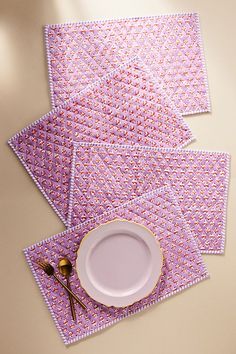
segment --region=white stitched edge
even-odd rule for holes
[[[39,183],[37,179],[31,171],[30,169],[16,149],[15,147],[9,139],[8,143],[9,145],[15,153],[22,164],[34,182],[48,202],[53,209],[54,211],[64,224],[67,225],[67,221],[66,220],[54,204],[52,200],[50,199],[45,191]]]
[[[190,16],[195,16],[196,20],[197,28],[197,36],[200,49],[201,62],[202,62],[204,74],[204,81],[206,89],[207,97],[207,108],[193,111],[181,112],[182,116],[202,113],[206,113],[211,111],[210,102],[209,88],[205,60],[202,38],[200,28],[200,23],[199,14],[195,12],[182,12],[184,13],[165,14],[149,16],[134,17],[107,19],[109,20],[93,20],[87,21],[69,22],[61,24],[49,24],[45,25],[45,31],[46,35],[45,40],[46,50],[48,65],[49,81],[51,100],[52,107],[54,108],[56,107],[55,102],[55,98],[53,94],[53,86],[54,84],[52,76],[52,69],[51,65],[49,44],[48,37],[48,31],[51,27],[52,29],[57,28],[62,28],[68,26],[79,26],[85,24],[107,23],[119,21],[142,20],[158,18],[165,17],[178,17],[192,15]]]
[[[71,220],[73,207],[74,201],[74,187],[75,169],[76,152],[77,150],[75,144],[73,144],[73,150],[71,166],[70,184],[69,193],[68,212],[67,225],[70,229],[71,225]]]
[[[179,147],[175,149],[183,149],[184,148],[193,142],[197,140],[196,137],[193,136],[191,137],[184,143]]]
[[[219,250],[214,250],[200,249],[202,254],[222,254],[224,253],[226,233],[227,206],[228,193],[229,183],[229,178],[230,154],[226,152],[215,151],[197,150],[186,149],[164,148],[159,148],[144,146],[135,145],[133,146],[129,145],[125,145],[102,143],[98,143],[94,142],[90,143],[84,142],[74,143],[74,149],[73,153],[74,158],[72,164],[73,169],[72,174],[73,181],[74,181],[75,169],[75,161],[76,151],[79,146],[91,147],[95,146],[98,148],[103,148],[103,147],[115,149],[134,150],[145,150],[157,152],[162,151],[169,152],[173,152],[178,153],[176,152],[187,153],[193,153],[197,155],[202,154],[224,155],[227,159],[226,172],[225,186],[226,185],[224,198],[223,217],[223,225],[222,232],[220,236],[222,237],[221,242],[221,246]],[[74,183],[72,182],[73,187],[71,187],[70,194],[70,222],[69,226],[71,226],[72,213],[74,200]]]
[[[201,32],[200,22],[200,18],[199,14],[196,14],[196,21],[198,32],[197,30],[198,42],[200,46],[201,61],[204,73],[204,83],[206,88],[207,104],[206,112],[211,112],[210,94],[209,87],[207,71],[206,64],[206,59],[205,59],[203,43]]]
[[[110,77],[129,65],[134,61],[135,61],[139,58],[136,56],[137,57],[133,57],[124,63],[120,65],[115,69],[105,75],[94,82],[88,85],[82,90],[78,93],[73,96],[62,104],[56,107],[48,112],[40,118],[31,123],[15,134],[7,141],[11,141],[21,135],[29,129],[33,127],[37,124],[43,121],[50,116],[57,113],[63,108],[68,105],[68,103],[72,102],[72,103],[78,98],[83,95],[87,92],[92,90],[94,87],[102,85],[103,82],[110,78]]]
[[[110,145],[108,146],[114,148],[119,147],[123,147],[121,146],[127,147],[124,145],[113,144],[95,143],[90,143],[83,142],[79,143],[74,143],[73,150],[73,156],[71,166],[71,172],[69,196],[69,205],[68,212],[67,227],[69,228],[71,227],[73,207],[74,203],[74,188],[75,168],[76,154],[78,146],[87,146],[91,147],[94,146],[103,147],[106,145]],[[129,147],[146,147],[144,146],[126,146]],[[193,141],[190,137],[189,142]],[[157,149],[166,149],[164,148],[154,148]],[[173,148],[174,151],[178,150]]]
[[[67,340],[59,324],[52,308],[50,303],[47,299],[47,297],[42,286],[37,274],[33,266],[29,256],[27,252],[27,250],[23,250],[27,262],[31,270],[37,284],[45,301],[54,322],[62,338],[64,343],[66,343]]]
[[[103,76],[94,82],[89,85],[88,85],[82,90],[78,93],[74,95],[69,99],[59,106],[58,106],[51,110],[40,118],[31,123],[15,134],[7,141],[11,141],[16,138],[20,136],[24,133],[29,129],[33,127],[37,124],[43,121],[50,116],[59,112],[60,110],[68,105],[68,103],[72,103],[81,96],[92,90],[94,87],[102,85],[102,83],[118,72],[124,68],[128,67],[131,63],[136,61],[139,62],[139,58],[136,56],[130,59],[124,63],[118,66],[113,70]]]
[[[26,248],[23,251],[26,257],[28,263],[45,301],[48,307],[56,326],[56,327],[61,335],[63,342],[67,345],[71,344],[107,327],[112,325],[117,322],[127,317],[137,313],[147,308],[152,305],[180,292],[181,291],[190,287],[191,286],[196,284],[202,280],[207,279],[209,275],[197,245],[197,243],[190,230],[189,226],[184,218],[180,208],[178,204],[174,194],[168,185],[167,185],[138,197],[121,205],[90,220],[84,222],[70,229],[68,229],[51,237]],[[101,220],[104,216],[109,215],[130,204],[135,203],[141,199],[145,199],[156,194],[160,194],[164,191],[167,191],[170,195],[175,205],[176,209],[185,225],[187,231],[193,241],[194,249],[202,261],[203,269],[205,274],[201,276],[197,279],[160,298],[148,304],[143,306],[131,314],[127,313],[121,316],[109,323],[101,327],[94,330],[89,331],[83,335],[79,335],[72,340],[67,340],[62,331],[50,304],[47,299],[46,295],[38,277],[37,273],[35,271],[29,256],[28,251],[32,250],[35,245],[41,245],[49,241],[49,240],[53,240],[64,235],[68,232],[70,232],[90,223],[94,220]]]
[[[106,80],[113,75],[129,65],[133,62],[137,61],[138,59],[136,56],[126,62],[120,65],[114,70],[110,72],[90,85],[89,85],[77,94],[68,100],[66,102],[50,111],[37,120],[31,123],[15,134],[8,140],[8,143],[19,159],[31,177],[52,207],[63,223],[67,226],[67,220],[63,217],[54,204],[53,200],[50,199],[33,174],[16,149],[13,143],[14,140],[39,123],[43,121],[52,115],[56,113],[70,102],[72,102],[79,97],[88,91],[92,90],[94,86],[95,87],[102,84]]]
[[[184,143],[177,147],[177,149],[180,149],[188,145],[192,142],[196,140],[196,139],[193,135],[190,127],[179,112],[178,111],[174,104],[168,98],[159,84],[158,85],[157,79],[154,79],[152,73],[151,69],[138,57],[137,56],[133,58],[134,63],[136,60],[139,66],[139,67],[144,69],[145,73],[149,76],[149,80],[155,84],[160,92],[161,96],[162,94],[165,100],[166,99],[169,105],[169,106],[182,124],[183,126],[187,128],[189,133],[190,133],[190,138],[184,142]],[[76,143],[74,143],[73,154],[72,162],[71,167],[71,178],[69,194],[69,206],[68,211],[67,226],[71,228],[71,223],[72,211],[74,200],[73,196],[74,186],[74,179],[75,169],[74,169],[76,154],[76,147],[75,149]]]
[[[140,68],[144,70],[146,74],[150,77],[150,81],[154,82],[156,84],[156,80],[152,79],[151,71],[149,70],[148,66],[145,65],[140,58],[136,56],[127,61],[127,62],[120,65],[114,70],[108,73],[90,85],[89,85],[77,94],[66,101],[66,102],[50,111],[37,120],[31,123],[13,136],[7,141],[20,160],[40,190],[46,198],[57,214],[66,226],[68,226],[67,222],[58,210],[53,201],[48,196],[44,190],[40,185],[36,178],[27,166],[27,165],[21,157],[14,146],[13,140],[17,138],[23,134],[28,130],[46,119],[59,111],[70,102],[72,102],[85,93],[93,89],[94,87],[99,86],[106,80],[120,71],[124,68],[128,67],[132,63],[136,63]],[[181,148],[185,146],[191,142],[195,139],[192,133],[190,128],[181,115],[176,109],[175,105],[172,105],[164,93],[163,93],[161,88],[159,88],[160,92],[167,100],[176,115],[185,127],[187,127],[191,135],[189,139],[176,148]],[[47,31],[46,34],[47,39]]]
[[[68,345],[87,337],[97,332],[113,325],[121,320],[136,314],[150,307],[151,306],[156,304],[172,296],[177,294],[182,291],[200,282],[209,278],[209,274],[206,274],[191,282],[184,286],[182,286],[176,290],[171,292],[164,296],[160,297],[160,298],[145,305],[135,311],[131,313],[127,313],[121,316],[109,323],[101,327],[94,330],[92,330],[83,335],[79,336],[78,336],[72,340],[68,340],[63,342],[67,345]]]
[[[45,26],[44,31],[45,44],[46,52],[46,56],[48,72],[49,84],[49,91],[51,104],[52,108],[55,108],[54,96],[53,91],[54,93],[54,84],[52,72],[51,61],[51,57],[49,44],[48,33],[48,28],[49,27]]]
[[[152,70],[148,65],[146,65],[140,57],[137,57],[139,66],[143,68],[144,72],[148,74],[149,78],[149,80],[153,82],[155,86],[167,102],[169,106],[174,113],[175,115],[186,129],[187,129],[190,136],[190,138],[181,145],[176,148],[181,148],[187,145],[194,140],[195,140],[195,138],[189,125],[183,118],[183,116],[179,111],[178,109],[172,101],[173,100],[169,99],[164,90],[157,80],[158,76]]]
[[[181,287],[165,296],[159,298],[159,299],[149,303],[149,304],[143,306],[135,311],[131,313],[127,313],[123,315],[109,323],[101,327],[94,330],[92,330],[85,334],[80,336],[78,336],[72,340],[64,341],[65,344],[68,345],[87,337],[97,332],[113,325],[121,320],[136,314],[148,308],[153,305],[158,303],[172,296],[177,294],[182,291],[208,278],[209,278],[209,274],[206,274],[191,282],[186,285]]]
[[[227,217],[228,198],[229,191],[230,173],[230,167],[231,157],[229,154],[227,157],[226,176],[225,185],[226,185],[224,198],[223,217],[223,229],[222,231],[223,235],[222,240],[221,249],[219,253],[223,254],[225,250],[226,235]]]
[[[75,142],[74,144],[76,147],[81,146],[85,146],[90,147],[92,146],[112,148],[134,150],[145,150],[157,152],[159,151],[172,152],[187,152],[197,154],[216,154],[228,156],[230,157],[230,155],[228,152],[218,151],[199,150],[187,149],[176,148],[164,147],[156,147],[139,145],[135,145],[121,144],[123,145],[117,144],[103,143],[95,142]]]
[[[98,221],[105,215],[109,215],[115,211],[116,211],[123,207],[133,203],[135,201],[154,195],[158,193],[163,193],[161,192],[166,191],[169,189],[167,184],[164,185],[164,186],[139,196],[138,197],[128,201],[117,207],[109,210],[93,218],[92,219],[92,220],[97,221]],[[85,225],[87,225],[91,222],[91,219],[89,219],[77,225],[67,229],[63,231],[48,238],[38,242],[31,246],[25,248],[24,250],[30,250],[36,245],[40,246],[41,245],[45,242],[50,241],[55,239],[56,237],[65,235],[66,233],[70,231],[70,232],[80,228]]]
[[[175,203],[175,207],[181,217],[182,221],[184,225],[184,229],[188,231],[186,232],[191,236],[193,244],[194,244],[194,250],[201,259],[203,260],[202,257],[197,241],[196,236],[196,234],[194,238],[193,232],[192,232],[188,223],[185,219],[175,195],[173,191],[172,190],[170,185],[167,186],[169,186],[168,191],[172,198]],[[205,263],[203,262],[204,271],[207,273],[208,273]]]
[[[52,115],[58,113],[61,109],[65,107],[70,103],[72,103],[81,96],[85,94],[89,91],[93,90],[94,87],[101,86],[103,82],[110,78],[123,69],[124,69],[130,65],[131,63],[136,62],[136,65],[140,65],[140,67],[144,66],[144,71],[149,74],[151,81],[151,76],[150,73],[151,71],[148,66],[146,66],[138,56],[135,56],[130,59],[124,63],[118,66],[113,70],[103,76],[94,82],[89,85],[88,85],[82,90],[74,95],[69,99],[59,106],[58,106],[51,110],[40,118],[31,123],[15,134],[7,141],[11,141],[24,133],[28,130]],[[172,104],[173,108],[173,110],[183,123],[190,131],[191,133],[191,130],[189,126],[178,111],[176,107]],[[160,88],[161,94],[162,92],[165,98],[166,96],[167,95],[163,93],[161,87]],[[156,83],[156,80],[152,80],[153,81]],[[171,105],[170,101],[168,100],[170,104]],[[193,135],[192,138],[194,138]]]
[[[192,115],[204,113],[210,113],[209,109],[208,108],[206,109],[202,109],[194,111],[183,112],[182,114],[183,116]]]
[[[106,80],[113,75],[129,65],[133,62],[139,60],[136,56],[126,62],[120,65],[114,70],[110,72],[90,85],[89,85],[77,94],[68,100],[66,102],[50,111],[37,120],[31,123],[27,126],[12,136],[8,141],[8,143],[16,154],[19,159],[31,177],[52,207],[63,223],[67,226],[67,221],[61,214],[56,207],[53,202],[48,196],[26,164],[14,146],[13,140],[17,138],[23,134],[28,130],[46,119],[50,116],[56,113],[70,102],[72,102],[86,92],[91,90],[95,87],[102,84]]]
[[[44,26],[46,27],[57,28],[69,26],[73,25],[77,25],[79,26],[85,24],[86,24],[107,23],[119,21],[126,22],[124,21],[141,20],[152,19],[164,17],[177,17],[191,15],[197,15],[197,13],[195,12],[179,12],[181,13],[163,14],[146,16],[142,16],[119,18],[108,19],[94,20],[89,20],[72,22],[68,22],[60,24],[48,24]]]

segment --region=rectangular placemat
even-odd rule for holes
[[[93,21],[63,24],[49,25],[45,26],[45,36],[49,73],[50,88],[53,107],[60,105],[94,81],[111,71],[118,65],[137,55],[154,71],[160,84],[182,114],[189,114],[210,111],[210,105],[207,78],[200,31],[199,16],[195,13],[186,13],[146,17],[142,17],[97,21]]]
[[[182,147],[189,143],[193,138],[191,131],[181,116],[156,82],[153,73],[136,57],[88,87],[64,104],[58,107],[27,127],[10,139],[9,143],[39,188],[62,220],[66,224],[68,213],[69,185],[73,147],[73,142],[79,142],[83,141],[90,142],[96,141],[122,144],[155,146],[162,147]]]
[[[137,198],[117,208],[85,222],[43,241],[31,246],[24,250],[26,258],[47,305],[58,330],[65,344],[70,344],[115,323],[124,318],[140,311],[195,284],[209,276],[196,243],[183,216],[172,192],[169,188],[160,188],[160,189]],[[68,257],[74,267],[80,242],[89,231],[100,225],[117,218],[125,219],[139,223],[150,229],[159,241],[163,252],[164,260],[160,281],[149,296],[125,308],[106,307],[92,300],[81,287],[75,270],[71,277],[71,288],[87,306],[87,311],[83,310],[76,302],[75,307],[77,314],[77,323],[72,322],[67,293],[52,277],[48,277],[37,265],[37,261],[42,260],[48,261],[57,269],[58,260],[62,257]]]
[[[126,146],[90,143],[92,144],[83,143],[75,145],[71,182],[71,190],[68,225],[74,225],[100,214],[142,194],[169,183],[175,193],[183,214],[193,233],[197,238],[200,250],[204,253],[224,253],[225,232],[230,155],[226,153],[190,150],[182,149],[170,149]]]

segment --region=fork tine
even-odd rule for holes
[[[41,269],[42,269],[46,272],[48,270],[50,270],[51,266],[48,262],[44,261],[39,261],[38,263]]]
[[[80,299],[72,292],[70,288],[66,286],[67,285],[62,282],[54,273],[54,269],[52,265],[48,262],[43,261],[39,260],[37,263],[40,268],[49,276],[54,276],[54,277],[73,297],[82,307],[84,309],[86,309],[86,307]]]
[[[38,264],[41,269],[44,269],[45,267],[45,262],[41,261],[38,261]]]

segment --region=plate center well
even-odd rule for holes
[[[90,280],[98,290],[111,296],[126,296],[136,292],[147,282],[151,269],[151,263],[150,250],[143,240],[133,233],[125,231],[119,231],[121,232],[116,232],[100,240],[89,252],[87,260],[87,270]]]

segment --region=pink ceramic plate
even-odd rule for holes
[[[149,295],[156,285],[160,277],[163,261],[162,252],[159,243],[152,232],[145,227],[139,224],[125,220],[118,219],[99,226],[88,233],[83,240],[78,251],[76,266],[81,285],[89,295],[95,300],[107,306],[124,307],[132,304]]]

